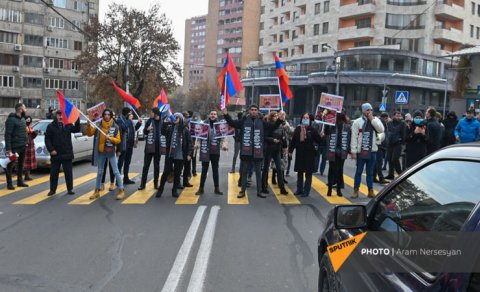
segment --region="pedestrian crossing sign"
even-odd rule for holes
[[[386,104],[380,104],[379,109],[380,112],[385,112],[386,110]]]
[[[409,92],[407,91],[396,91],[395,98],[395,104],[408,104],[409,96]]]

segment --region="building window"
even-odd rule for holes
[[[323,43],[322,45],[321,43],[321,52],[327,52],[328,50],[327,45],[326,47],[327,43]]]
[[[370,42],[369,40],[366,40],[362,41],[358,41],[354,42],[354,47],[359,47],[370,46]]]
[[[322,34],[328,34],[329,27],[329,23],[328,22],[324,22],[322,26]]]
[[[63,18],[55,17],[50,17],[50,26],[60,28],[64,28],[64,20]]]
[[[318,45],[313,45],[312,48],[312,53],[318,53]]]
[[[263,14],[265,13],[265,6],[261,6],[261,8],[260,13]]]
[[[17,98],[19,97],[5,97],[3,95],[1,99],[0,97],[0,108],[14,108],[15,104],[17,104],[19,99]]]
[[[260,30],[264,30],[264,22],[261,22],[260,25]]]
[[[371,26],[371,18],[365,18],[363,19],[357,19],[356,21],[356,25],[357,29],[364,28],[370,28]]]
[[[476,12],[475,7],[475,3],[473,2],[471,2],[471,11],[472,15],[475,15],[475,10]]]
[[[49,68],[64,69],[64,63],[65,63],[63,59],[50,58],[48,62]]]
[[[66,8],[66,0],[53,0],[53,4],[55,7]]]
[[[295,49],[291,49],[291,56],[294,56],[295,54]]]
[[[263,46],[263,38],[260,38],[259,41],[259,46]]]
[[[14,33],[5,31],[0,31],[0,43],[8,43],[17,44],[18,42],[18,33]]]
[[[59,48],[63,48],[68,49],[68,40],[64,39],[52,38],[47,38],[47,46],[50,47]]]
[[[0,87],[9,88],[14,88],[14,76],[6,76],[0,75]]]
[[[32,98],[34,99],[28,98],[22,98],[23,103],[24,103],[27,108],[36,108],[41,105],[41,99],[37,98]]]
[[[319,24],[314,24],[313,29],[313,34],[314,36],[319,35]]]
[[[474,26],[472,25],[470,25],[470,37],[473,38],[474,36]]]
[[[38,25],[43,25],[44,23],[44,19],[43,15],[34,13],[25,13],[25,23],[33,24]]]
[[[41,46],[43,46],[43,36],[31,35],[26,34],[25,36],[24,34],[24,45]]]
[[[26,88],[41,88],[42,86],[42,80],[41,78],[25,77],[23,79],[23,87]]]
[[[0,8],[0,21],[14,22],[18,23],[22,22],[21,16],[21,12],[20,11],[12,10],[4,8]]]
[[[386,28],[395,29],[425,29],[425,14],[391,14],[387,13],[386,18]]]
[[[329,11],[329,5],[330,1],[325,1],[324,4],[324,13],[330,12]]]
[[[321,8],[321,4],[320,3],[316,3],[314,7],[314,14],[316,15],[320,14],[321,10],[320,12]]]
[[[24,57],[23,55],[23,65],[25,66],[38,68],[42,68],[43,66],[43,57],[33,56],[29,56],[25,55]]]
[[[476,27],[476,39],[480,39],[480,27]]]
[[[0,65],[17,66],[19,66],[19,55],[9,54],[0,53]]]
[[[74,41],[74,50],[80,50],[81,52],[82,48],[82,42],[78,41]]]

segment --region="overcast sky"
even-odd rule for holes
[[[100,6],[99,8],[100,20],[102,20],[104,15],[108,8],[108,5],[112,3],[121,3],[127,5],[127,7],[134,7],[143,10],[147,10],[154,3],[160,3],[162,12],[165,13],[167,18],[171,20],[175,38],[179,42],[181,49],[178,55],[178,62],[183,66],[184,33],[185,27],[185,20],[192,17],[207,14],[208,10],[208,0],[130,0],[100,0]]]

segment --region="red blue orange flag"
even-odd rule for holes
[[[112,81],[112,84],[115,89],[120,96],[122,97],[125,102],[129,103],[132,107],[136,108],[140,108],[141,106],[141,105],[138,99],[136,98],[124,91],[116,85],[114,81]]]
[[[224,100],[221,103],[221,108],[223,108],[230,103],[230,97],[233,96],[243,89],[243,84],[242,86],[241,80],[237,71],[234,63],[229,53],[227,51],[227,56],[222,70],[218,78],[218,82],[221,87],[221,92],[224,96]]]
[[[293,98],[293,95],[289,88],[289,78],[287,73],[285,70],[283,65],[278,58],[276,54],[277,53],[274,53],[274,57],[276,69],[276,73],[278,78],[279,88],[282,99],[282,103],[284,103]]]
[[[166,94],[163,88],[162,87],[160,95],[155,99],[153,103],[153,107],[161,107],[163,105],[168,104],[168,99]]]
[[[60,107],[62,114],[63,123],[66,125],[67,124],[74,124],[78,119],[80,115],[80,113],[76,106],[69,101],[63,94],[63,93],[58,90],[56,92],[57,94]]]

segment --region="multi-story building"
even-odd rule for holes
[[[382,101],[383,90],[387,89],[387,111],[397,108],[394,103],[395,90],[406,90],[410,92],[410,103],[402,108],[411,111],[431,105],[442,108],[446,92],[454,90],[454,70],[450,69],[451,60],[445,56],[464,47],[480,45],[480,1],[448,0],[341,0],[337,1],[323,0],[261,0],[259,62],[250,62],[249,78],[245,79],[246,96],[254,102],[260,93],[277,93],[272,52],[276,52],[291,76],[291,83],[295,98],[288,106],[291,113],[299,114],[305,111],[313,111],[318,101],[321,92],[335,93],[337,79],[340,84],[339,94],[345,96],[347,108],[352,114],[362,102],[369,101],[377,108]],[[445,107],[457,108],[462,106],[463,101],[450,99]],[[340,56],[340,66],[335,66],[335,58]]]
[[[204,74],[205,54],[206,53],[205,46],[206,29],[207,15],[192,18],[185,21],[184,69],[183,82],[185,88],[191,89],[200,81],[204,80]]]
[[[82,29],[92,17],[98,17],[99,0],[2,0],[0,4],[0,108],[11,108],[20,100],[26,104],[28,108],[40,108],[44,109],[50,106],[58,107],[56,89],[63,91],[70,100],[79,107],[84,107],[87,93],[87,85],[81,77],[79,66],[74,61],[85,46],[86,39]]]
[[[206,17],[206,23],[204,57],[203,68],[195,69],[191,67],[184,66],[184,86],[191,84],[193,75],[192,70],[202,72],[204,80],[216,83],[217,76],[223,66],[225,59],[225,53],[227,49],[231,55],[242,76],[246,76],[246,70],[244,70],[249,62],[258,60],[259,33],[260,25],[260,0],[209,0],[208,14]],[[185,60],[191,59],[192,51],[191,44],[194,44],[192,36],[194,32],[193,30],[189,31],[194,26],[189,24],[187,19],[185,35]]]

